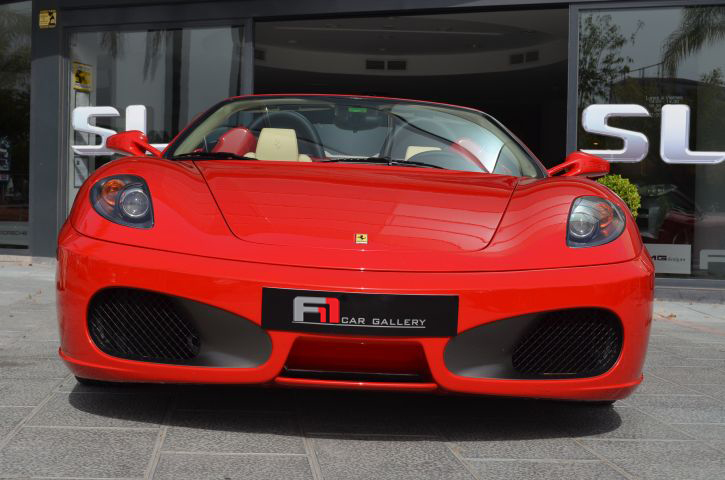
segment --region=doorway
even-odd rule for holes
[[[387,96],[444,102],[477,108],[494,116],[527,144],[547,167],[560,163],[566,154],[567,63],[568,57],[568,9],[553,9],[493,11],[463,13],[314,19],[259,22],[255,23],[255,93],[336,93]]]

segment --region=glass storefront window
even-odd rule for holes
[[[70,87],[71,112],[78,107],[112,107],[118,112],[118,116],[97,116],[89,123],[118,132],[129,129],[137,129],[145,123],[145,129],[151,143],[161,145],[168,143],[193,117],[225,98],[242,94],[242,26],[205,27],[160,30],[79,32],[71,35],[70,44],[71,76]],[[69,207],[81,184],[94,169],[114,158],[109,155],[78,153],[76,148],[70,155],[71,163],[69,170]],[[71,134],[71,146],[98,145],[100,136],[73,130]],[[127,107],[133,105],[145,106],[145,116],[137,110],[131,119]]]
[[[561,163],[565,156],[568,47],[568,8],[545,8],[527,10],[383,16],[265,21],[255,22],[255,46],[254,83],[256,93],[343,93],[428,100],[477,108],[493,116],[504,124],[526,143],[548,167]]]
[[[0,248],[28,248],[27,230],[29,203],[29,131],[30,85],[31,2],[27,1],[0,5]]]
[[[628,163],[612,163],[612,172],[628,178],[638,186],[642,201],[637,220],[643,239],[655,261],[659,276],[725,278],[725,163],[709,164],[702,163],[676,164],[664,162],[661,153],[661,124],[664,105],[686,105],[690,108],[689,129],[689,151],[725,152],[725,38],[721,35],[725,17],[725,6],[695,6],[684,7],[581,10],[579,19],[578,80],[578,106],[580,118],[583,110],[591,104],[635,104],[646,108],[650,116],[631,118],[613,117],[608,120],[609,125],[645,134],[650,148],[644,160]],[[578,148],[594,150],[614,150],[623,148],[623,140],[586,132],[580,122],[578,133]],[[676,128],[686,129],[684,122]]]

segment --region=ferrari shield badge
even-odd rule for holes
[[[364,233],[356,233],[355,236],[355,243],[358,244],[367,244],[368,242],[368,235]]]

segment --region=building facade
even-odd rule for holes
[[[612,161],[612,171],[636,183],[643,202],[636,218],[645,242],[656,262],[660,284],[725,287],[725,1],[571,1],[567,3],[533,0],[368,0],[364,2],[320,0],[175,1],[147,0],[52,0],[0,1],[0,253],[54,257],[56,236],[84,179],[96,168],[114,158],[103,142],[108,135],[127,129],[144,129],[153,144],[164,145],[197,114],[225,97],[253,93],[347,93],[423,99],[472,106],[496,116],[528,145],[548,168],[562,162],[567,152],[584,148]]]

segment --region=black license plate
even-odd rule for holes
[[[443,337],[453,336],[457,333],[458,313],[458,295],[415,295],[371,294],[263,288],[262,311],[262,327],[271,330],[333,334],[353,334],[379,336]]]

